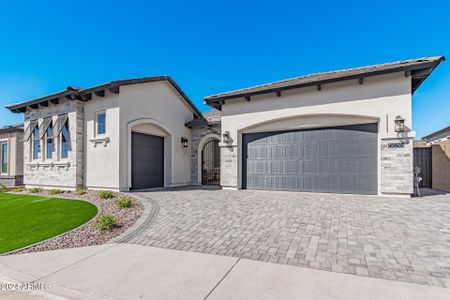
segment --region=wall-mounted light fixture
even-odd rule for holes
[[[399,133],[404,132],[405,128],[404,125],[405,121],[406,120],[399,115],[395,118],[394,123],[395,121],[395,132]]]
[[[229,131],[225,131],[222,136],[223,136],[223,143],[228,144],[228,145],[232,143],[232,139],[230,135]]]
[[[184,147],[186,147],[184,148],[188,147],[188,139],[184,137],[181,138],[181,142],[183,146]]]

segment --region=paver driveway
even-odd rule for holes
[[[134,233],[125,238],[125,242],[151,246],[232,256],[240,256],[251,259],[345,273],[445,287],[450,287],[450,195],[408,199],[362,196],[284,192],[211,190],[191,189],[176,189],[166,191],[135,193],[152,206],[152,214],[146,223]]]

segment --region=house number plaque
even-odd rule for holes
[[[389,149],[404,148],[404,143],[390,143],[387,145]]]

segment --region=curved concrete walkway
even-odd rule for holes
[[[180,250],[247,258],[252,260],[277,263],[348,274],[445,287],[450,286],[450,194],[423,198],[404,199],[364,196],[284,192],[212,190],[193,188],[182,188],[161,191],[134,193],[148,203],[153,203],[157,210],[140,229],[124,239],[128,243]]]

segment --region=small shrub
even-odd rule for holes
[[[34,193],[38,193],[42,191],[42,189],[40,188],[35,187],[33,188],[27,189],[30,191],[28,192]]]
[[[21,187],[16,187],[12,189],[12,192],[18,193],[24,191],[25,189]]]
[[[0,192],[3,193],[8,191],[8,189],[5,185],[1,184],[0,185]]]
[[[115,203],[118,208],[122,209],[131,207],[134,203],[134,200],[130,197],[124,197],[122,198],[117,200],[116,203]]]
[[[102,199],[109,199],[114,197],[114,192],[105,190],[99,192],[99,197]]]
[[[110,230],[114,228],[117,224],[117,217],[110,215],[105,214],[98,217],[96,221],[96,227],[100,230]]]
[[[50,191],[49,189],[49,194],[51,195],[55,195],[63,193],[63,191],[59,189],[51,189]]]
[[[78,189],[77,189],[75,193],[77,194],[75,195],[81,195],[79,196],[84,195],[87,193],[87,190],[82,188]]]

